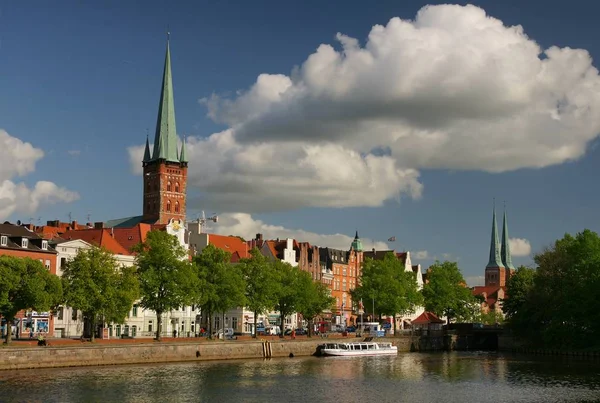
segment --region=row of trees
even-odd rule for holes
[[[522,267],[508,280],[507,287],[508,297],[503,306],[509,326],[516,335],[533,345],[549,348],[566,348],[579,349],[600,347],[600,313],[598,309],[600,284],[600,238],[596,232],[585,230],[573,236],[568,234],[534,257],[537,269]]]
[[[426,310],[432,312],[441,317],[446,316],[448,320],[465,321],[490,321],[481,313],[480,302],[472,294],[461,273],[456,262],[435,262],[427,271],[427,282],[419,293],[415,272],[405,271],[404,264],[392,253],[389,253],[381,260],[366,259],[363,265],[361,283],[351,294],[354,301],[365,301],[367,310],[374,310],[373,315],[386,316],[406,315],[415,311],[418,306],[424,306]],[[397,325],[394,320],[394,331]],[[374,307],[370,309],[372,301]]]
[[[230,264],[230,254],[210,245],[190,261],[184,248],[180,246],[176,238],[162,231],[150,231],[144,243],[135,246],[136,262],[133,267],[122,267],[110,252],[96,247],[79,251],[77,255],[64,266],[62,279],[50,274],[38,260],[0,257],[0,315],[12,324],[18,311],[26,309],[49,310],[62,304],[83,312],[84,335],[93,339],[97,323],[122,323],[136,299],[142,308],[155,311],[157,315],[156,339],[160,339],[161,320],[164,313],[182,306],[198,305],[211,325],[213,316],[240,306],[248,307],[254,312],[255,324],[259,314],[273,310],[280,311],[282,324],[287,315],[297,311],[310,321],[318,314],[332,307],[333,301],[324,285],[313,282],[310,274],[296,269],[285,262],[268,260],[256,249],[252,250],[250,258],[242,259],[237,265]],[[7,326],[7,344],[11,337],[10,326]]]

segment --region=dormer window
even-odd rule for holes
[[[46,240],[42,240],[41,246],[42,250],[47,250],[48,248],[48,241]]]
[[[22,248],[28,248],[28,239],[26,238],[22,238],[22,245],[21,243]]]
[[[8,238],[9,237],[2,235],[4,236],[0,236],[0,246],[7,246]]]

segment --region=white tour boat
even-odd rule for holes
[[[349,342],[347,343],[327,343],[322,345],[320,350],[322,355],[333,356],[367,356],[390,355],[397,355],[397,347],[388,342]]]

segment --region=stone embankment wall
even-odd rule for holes
[[[314,354],[318,345],[324,343],[323,339],[301,341],[241,341],[186,343],[158,343],[119,345],[92,345],[60,347],[0,348],[0,370],[15,369],[109,365],[215,360],[240,359],[273,357],[306,356]]]
[[[344,342],[359,341],[363,339],[347,337],[343,338],[316,338],[300,340],[237,341],[167,342],[155,342],[139,344],[84,344],[77,346],[24,347],[18,348],[6,347],[0,348],[0,370],[7,370],[110,365],[219,360],[288,357],[310,356],[316,354],[318,346],[325,343],[340,341]],[[444,342],[435,343],[414,337],[402,336],[385,338],[385,342],[391,342],[398,347],[399,352],[442,350]]]

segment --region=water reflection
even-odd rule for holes
[[[300,401],[337,402],[374,401],[412,402],[499,402],[567,402],[595,401],[600,398],[600,363],[559,357],[528,357],[479,353],[450,353],[428,354],[411,353],[390,357],[341,357],[256,360],[63,369],[9,372],[0,372],[0,402],[42,401],[49,402],[99,401],[142,402],[261,402],[282,398],[286,403]]]

